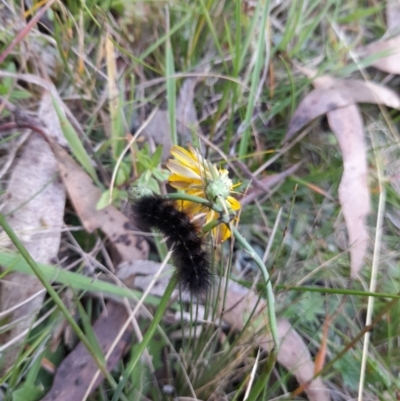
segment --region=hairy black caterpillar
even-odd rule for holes
[[[210,262],[208,254],[204,249],[204,240],[199,234],[199,229],[189,218],[184,212],[178,210],[171,201],[167,200],[156,194],[149,194],[132,200],[132,212],[135,222],[139,227],[143,226],[159,230],[164,235],[167,237],[167,245],[173,247],[172,255],[176,269],[176,274],[179,282],[184,290],[188,290],[193,294],[198,295],[206,293],[211,286],[212,276],[210,269]]]

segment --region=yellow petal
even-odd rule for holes
[[[181,163],[186,166],[192,169],[196,170],[197,173],[200,173],[199,165],[199,161],[198,160],[192,153],[181,147],[177,146],[173,146],[171,150],[171,154]]]
[[[176,181],[180,181],[190,183],[191,183],[195,180],[193,178],[189,178],[185,176],[183,176],[179,174],[171,174],[168,178],[168,180],[173,182]]]
[[[223,223],[219,225],[213,230],[216,241],[218,244],[223,242],[229,238],[230,238],[231,234],[230,230],[226,224]]]
[[[231,234],[229,227],[226,224],[222,223],[216,227],[212,230],[212,234],[215,239],[216,243],[218,244],[224,241],[229,238],[230,238]],[[210,210],[206,217],[205,221],[205,225],[212,221],[218,219],[219,215],[218,213],[213,210]]]
[[[176,181],[174,181],[170,180],[169,182],[172,187],[178,189],[180,189],[186,191],[191,187],[191,182],[178,180]]]
[[[188,147],[190,152],[192,156],[192,158],[196,159],[196,160],[202,164],[203,164],[204,160],[200,153],[190,144],[188,144]]]
[[[205,223],[206,224],[207,224],[216,219],[219,217],[218,213],[217,213],[213,210],[209,210],[206,216]]]
[[[173,145],[171,149],[171,154],[178,159],[182,159],[180,160],[184,161],[188,160],[189,161],[193,160],[195,161],[197,160],[192,154],[192,153],[188,151],[184,148],[180,146],[176,145]]]
[[[184,182],[188,183],[189,186],[187,187],[197,187],[202,188],[202,181],[198,179],[190,178],[183,176],[179,174],[171,174],[168,179],[170,183],[171,182]]]
[[[202,206],[196,203],[184,200],[179,200],[175,202],[175,204],[178,209],[179,210],[192,217],[195,217],[200,214],[202,210]]]
[[[188,189],[187,193],[190,195],[191,195],[203,198],[205,199],[205,196],[204,191],[200,185],[200,189],[196,188],[193,188],[193,185],[192,188]]]
[[[241,207],[241,205],[239,201],[231,196],[229,196],[228,195],[227,200],[231,207],[234,211],[239,210]]]
[[[196,179],[201,179],[200,175],[193,170],[186,166],[174,160],[171,160],[167,162],[167,166],[170,171],[175,174],[181,175],[182,177]]]

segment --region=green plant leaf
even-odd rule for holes
[[[19,388],[13,391],[12,397],[12,401],[35,401],[41,399],[43,396],[43,392],[44,390],[42,386],[37,386],[31,383],[25,383]]]
[[[163,148],[160,144],[159,146],[157,146],[156,150],[152,156],[151,157],[151,164],[153,168],[157,168],[160,165],[162,156]]]
[[[96,210],[100,210],[106,207],[110,204],[110,189],[106,189],[102,194],[96,206]],[[118,189],[114,188],[112,192],[112,202],[113,202],[118,199],[121,198],[121,193]]]

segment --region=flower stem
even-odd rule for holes
[[[209,232],[214,228],[220,224],[221,224],[221,221],[217,220],[212,220],[204,226],[203,226],[201,231],[204,233],[208,233]]]
[[[197,203],[203,205],[212,209],[218,213],[220,213],[224,212],[222,206],[217,205],[204,198],[199,197],[182,193],[172,193],[165,196],[165,197],[172,200],[184,200]]]
[[[272,352],[276,353],[278,349],[279,341],[275,311],[274,306],[275,301],[270,278],[267,270],[262,260],[243,236],[242,236],[233,224],[231,228],[233,234],[238,242],[248,251],[250,255],[259,267],[263,275],[264,279],[266,283],[266,294],[268,311],[268,315],[272,337],[275,344],[275,346]]]
[[[200,204],[205,206],[213,210],[221,215],[221,219],[220,222],[229,223],[236,214],[230,207],[224,207],[218,198],[216,202],[211,202],[207,199],[195,196],[182,193],[172,193],[164,196],[165,198],[173,200],[184,200]]]

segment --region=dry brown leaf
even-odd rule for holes
[[[65,189],[58,176],[57,163],[49,146],[43,138],[36,134],[31,134],[13,168],[6,194],[4,207],[2,212],[8,216],[8,222],[23,243],[34,260],[46,264],[53,264],[59,249],[65,204]],[[30,327],[42,305],[44,294],[42,284],[35,276],[14,272],[6,276],[1,282],[0,302],[1,310],[4,311],[23,302],[36,293],[41,293],[29,302],[20,307],[9,316],[10,321],[20,320],[12,329],[4,333],[1,337],[0,342],[4,344],[13,339]],[[38,115],[42,122],[46,125],[47,131],[52,133],[53,137],[63,137],[57,115],[53,109],[51,97],[46,93],[42,99]],[[11,348],[7,349],[4,360],[3,369],[7,369],[13,362],[18,355],[15,345]],[[2,246],[9,246],[9,242],[3,242]]]
[[[387,29],[388,31],[399,32],[400,30],[399,24],[400,18],[400,1],[398,0],[387,0],[386,9],[386,15]]]
[[[392,141],[388,141],[388,142],[385,146],[385,150],[383,155],[385,162],[386,172],[388,180],[396,194],[400,197],[400,150],[396,141],[396,137],[394,137]],[[386,207],[386,215],[395,226],[400,230],[400,212],[399,208],[393,205],[388,204]]]
[[[324,84],[310,92],[300,103],[292,117],[286,134],[284,140],[286,142],[290,140],[293,136],[307,124],[316,118],[332,111],[357,103],[370,103],[381,104],[393,108],[400,109],[400,97],[393,91],[385,86],[374,83],[357,80],[343,80],[331,81],[327,80]]]
[[[309,117],[327,113],[329,125],[336,136],[343,156],[344,171],[339,188],[339,200],[341,204],[346,224],[349,239],[351,266],[351,276],[355,277],[362,267],[368,243],[368,233],[365,221],[370,209],[367,176],[367,168],[366,147],[364,141],[363,123],[357,107],[353,103],[362,102],[367,102],[383,104],[390,107],[400,108],[400,99],[396,93],[385,87],[374,83],[354,80],[336,81],[328,75],[315,80],[314,84],[317,88],[303,99],[290,122],[288,131],[286,135],[286,141],[294,136],[301,125],[305,125],[315,117]],[[304,71],[308,76],[312,71]]]
[[[59,401],[82,400],[92,379],[98,368],[91,356],[83,344],[79,343],[75,349],[63,360],[57,371],[52,387],[42,401],[51,401],[55,400]],[[120,329],[128,318],[125,308],[120,305],[110,301],[100,317],[94,324],[93,327],[95,333],[101,350],[106,354],[115,338],[119,333]],[[110,372],[120,360],[131,340],[133,329],[130,324],[107,361],[107,368]],[[97,379],[93,387],[92,391],[99,385],[104,378],[100,375]]]
[[[127,261],[119,265],[116,274],[119,279],[129,288],[136,288],[145,291],[153,280],[155,275],[159,271],[161,264],[150,260],[137,260],[135,261]],[[161,297],[164,293],[171,278],[173,269],[171,265],[166,265],[162,274],[154,284],[150,290],[150,294]],[[174,290],[173,297],[178,295],[178,290]]]
[[[101,210],[96,210],[96,206],[101,194],[100,188],[96,187],[92,180],[75,160],[61,146],[56,143],[52,142],[51,145],[57,160],[59,169],[70,198],[78,215],[87,231],[92,232],[96,229],[100,229],[109,238],[110,242],[114,245],[122,260],[126,261],[131,260],[146,259],[148,252],[148,243],[140,236],[135,235],[128,217],[124,215],[112,205],[107,206]]]
[[[358,50],[358,55],[367,58],[377,58],[371,65],[380,70],[393,74],[400,74],[400,35],[399,37],[400,29],[399,25],[400,15],[400,0],[388,0],[386,6],[387,36],[392,35],[391,39],[377,41],[359,49]]]
[[[366,223],[366,218],[370,210],[369,192],[368,185],[368,171],[362,119],[357,107],[358,106],[353,105],[330,112],[327,116],[329,124],[336,136],[342,153],[344,169],[339,188],[339,198],[346,224],[349,239],[351,262],[351,276],[356,277],[362,267],[368,243],[368,233]]]
[[[400,36],[396,36],[388,40],[376,42],[370,44],[358,50],[358,54],[362,57],[375,58],[377,59],[371,65],[376,68],[385,72],[392,74],[400,74]]]
[[[346,225],[350,246],[351,276],[356,277],[363,265],[368,243],[368,232],[366,224],[366,219],[370,209],[367,160],[362,119],[356,105],[350,105],[327,113],[328,122],[337,139],[342,153],[344,169],[339,188],[339,197]],[[348,80],[346,89],[354,91],[359,99],[367,99],[371,94],[384,104],[396,105],[397,94],[393,99],[392,93],[383,90],[382,86],[375,86],[368,82]],[[313,83],[317,87],[323,87],[328,84],[334,86],[334,82],[331,77],[321,77]]]
[[[117,269],[116,276],[129,288],[135,288],[144,291],[151,285],[151,288],[149,294],[160,297],[164,294],[168,284],[173,275],[174,269],[173,265],[167,264],[158,279],[153,283],[154,279],[162,264],[160,263],[148,260],[137,260],[133,261],[127,261],[120,264]],[[180,296],[183,302],[192,302],[193,300],[191,294],[187,292],[180,293],[179,289],[175,288],[171,296],[172,299]],[[200,304],[197,306],[199,309],[204,308]],[[179,314],[179,319],[182,317]]]
[[[342,153],[344,170],[339,187],[339,197],[346,225],[350,246],[351,276],[356,277],[363,265],[368,243],[368,233],[366,223],[366,219],[370,210],[366,148],[364,138],[363,122],[356,105],[350,105],[327,113],[328,122],[337,139]],[[397,94],[394,98],[391,92],[385,91],[382,86],[376,86],[368,82],[348,80],[339,82],[339,89],[342,83],[346,81],[346,90],[342,92],[348,96],[348,91],[353,91],[358,99],[368,99],[372,94],[380,102],[386,104],[397,105]],[[327,86],[336,87],[333,77],[325,76],[315,80],[314,85],[319,88],[323,88]]]
[[[170,156],[170,150],[172,146],[172,141],[171,139],[170,128],[168,110],[158,109],[155,113],[153,117],[146,126],[143,130],[142,135],[148,139],[154,141],[155,145],[161,145],[163,149],[162,157],[162,161],[165,162]]]
[[[176,110],[177,128],[177,132],[181,138],[181,144],[185,144],[192,141],[192,131],[196,132],[199,126],[199,123],[197,118],[197,114],[194,103],[195,87],[198,80],[193,78],[185,80],[180,90],[179,95],[177,101]]]
[[[194,100],[194,89],[198,79],[187,79],[184,82],[180,90],[176,104],[176,124],[177,132],[180,137],[180,143],[184,145],[189,142],[192,142],[192,131],[197,131],[199,124],[193,98]],[[163,162],[167,161],[170,156],[170,151],[172,143],[169,120],[169,115],[168,110],[159,109],[143,130],[143,136],[152,140],[157,145],[162,145],[163,149],[162,158]]]
[[[277,357],[278,362],[295,375],[299,385],[308,384],[304,390],[308,397],[309,401],[330,401],[329,391],[324,385],[320,377],[310,382],[314,374],[315,367],[308,349],[303,340],[286,319],[280,319],[278,322],[278,333],[280,344]],[[257,344],[269,352],[273,343],[270,335],[267,331],[268,324],[267,311],[267,306],[264,300],[259,301],[259,297],[253,292],[235,283],[230,282],[224,307],[223,319],[236,329],[241,332],[244,328],[248,318],[254,310],[254,317],[250,326],[247,330],[253,329],[254,335],[258,334]]]
[[[284,143],[292,139],[292,137],[306,125],[316,118],[323,115],[332,110],[335,110],[353,103],[353,100],[348,98],[344,98],[339,92],[332,88],[318,88],[309,93],[299,104],[290,121],[287,132],[284,139]]]

